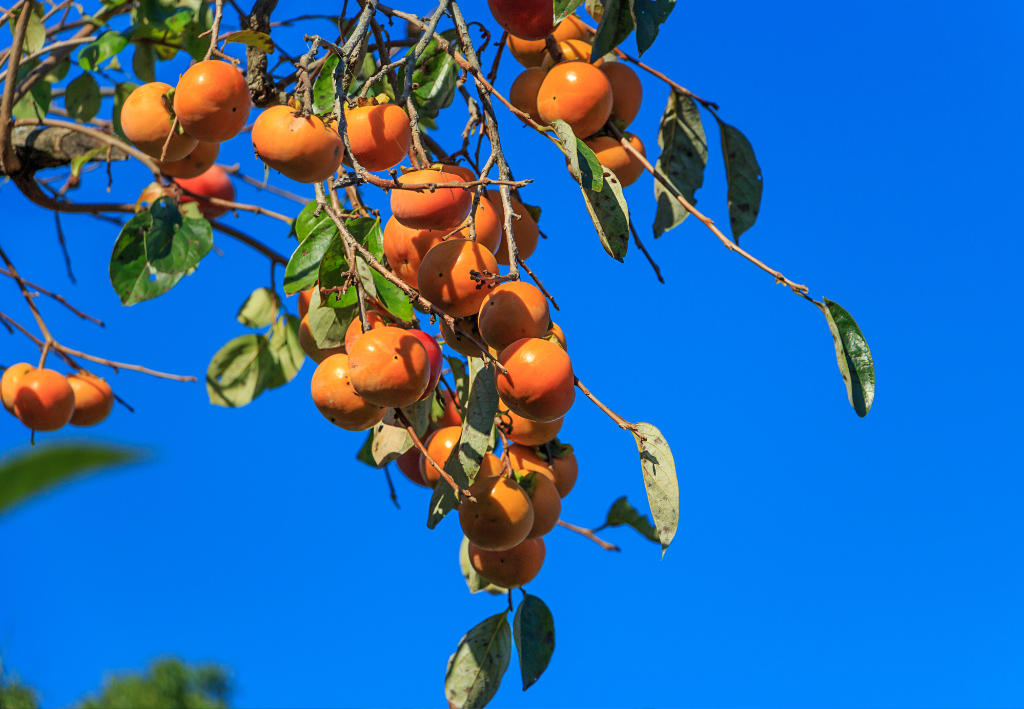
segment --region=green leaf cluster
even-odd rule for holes
[[[659,34],[660,28],[674,8],[676,0],[602,0],[601,18],[593,44],[592,61],[599,59],[622,43],[635,29],[638,52],[640,56],[651,47]]]

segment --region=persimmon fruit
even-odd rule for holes
[[[476,314],[489,290],[488,285],[472,280],[470,272],[498,274],[498,265],[494,255],[481,243],[462,239],[451,239],[433,247],[424,257],[418,270],[417,281],[422,296],[453,317],[463,317]]]
[[[514,80],[509,90],[509,102],[518,109],[530,115],[533,120],[539,122],[540,116],[537,106],[537,100],[541,85],[548,72],[538,67],[533,67],[525,70]]]
[[[175,183],[187,190],[203,196],[231,202],[235,201],[236,194],[234,186],[229,176],[221,167],[214,165],[195,178],[175,178]],[[181,198],[181,203],[196,202],[201,214],[210,219],[217,218],[229,211],[229,207],[212,203],[184,193]]]
[[[422,259],[430,249],[443,241],[448,232],[442,230],[422,229],[414,229],[405,226],[392,216],[383,229],[383,250],[389,264],[395,274],[414,288],[418,287],[417,273]]]
[[[438,383],[443,366],[443,358],[441,350],[434,337],[423,331],[418,329],[410,329],[405,331],[409,334],[417,338],[426,350],[430,366],[428,383],[425,391],[421,399],[425,399],[432,395]]]
[[[345,112],[349,142],[353,156],[346,155],[346,164],[351,165],[352,156],[365,168],[370,171],[387,170],[398,165],[408,155],[412,142],[412,133],[408,116],[403,109],[394,104],[386,104],[358,107]]]
[[[519,199],[514,195],[510,194],[510,199],[512,210],[520,218],[512,217],[512,229],[519,256],[523,260],[528,259],[535,251],[539,242],[539,228],[535,220]],[[500,192],[496,190],[488,190],[486,196],[496,211],[504,234],[505,212]],[[494,254],[499,265],[509,266],[507,246],[503,238]]]
[[[430,361],[425,348],[418,338],[398,327],[385,327],[370,330],[357,337],[348,350],[349,366],[349,377],[355,392],[371,403],[381,406],[398,408],[415,402],[422,397],[430,378]]]
[[[537,40],[526,40],[510,34],[507,43],[507,47],[515,59],[526,68],[539,68],[547,55],[545,38]],[[583,22],[571,14],[556,26],[551,34],[557,42],[572,40],[584,40],[590,35]]]
[[[301,317],[298,335],[300,346],[309,358],[319,364],[326,360],[329,357],[336,354],[346,354],[346,349],[343,345],[331,348],[321,348],[317,346],[315,339],[311,332],[307,314]]]
[[[538,538],[547,534],[556,526],[560,516],[562,507],[560,494],[552,481],[541,473],[535,472],[533,482],[533,489],[528,492],[534,511],[534,522],[526,539]]]
[[[581,61],[567,61],[554,66],[548,73],[541,85],[538,95],[538,110],[543,123],[548,124],[558,119],[565,121],[577,137],[585,139],[603,127],[611,113],[613,98],[611,85],[603,72],[589,63]]]
[[[20,385],[21,378],[29,372],[33,371],[35,367],[28,363],[17,363],[7,367],[0,379],[0,398],[4,407],[10,413],[14,414],[14,400],[17,389]]]
[[[526,40],[542,40],[554,31],[554,18],[550,0],[488,0],[489,8],[493,16],[500,26],[514,36]]]
[[[402,474],[412,482],[422,487],[431,487],[424,480],[420,471],[420,460],[422,456],[417,448],[414,446],[394,460]]]
[[[489,551],[501,551],[509,549],[524,541],[532,530],[534,519],[533,505],[525,490],[513,480],[500,476],[478,478],[469,488],[470,494],[476,501],[464,498],[459,505],[459,520],[466,537],[478,548]]]
[[[316,287],[299,292],[298,296],[297,307],[300,319],[305,317],[307,315],[313,293]]]
[[[552,322],[551,326],[545,336],[548,337],[554,337],[555,341],[567,352],[567,341],[564,332],[556,323]]]
[[[69,374],[66,378],[73,391],[74,397],[74,412],[69,422],[73,426],[87,427],[99,424],[109,416],[113,408],[114,402],[114,396],[111,388],[104,379],[85,373]]]
[[[542,292],[533,285],[519,281],[504,282],[493,288],[485,297],[481,304],[478,316],[478,324],[484,343],[500,352],[517,340],[525,338],[537,338],[544,337],[550,322],[548,302]]]
[[[537,446],[548,442],[555,438],[561,429],[565,418],[559,418],[549,422],[539,422],[524,418],[511,411],[501,411],[502,419],[508,419],[509,430],[507,436],[512,442],[527,446]]]
[[[498,358],[508,373],[496,372],[496,379],[499,396],[508,409],[523,417],[542,422],[550,422],[562,417],[569,411],[575,399],[575,382],[571,362],[567,354],[558,344],[540,338],[526,338],[517,341],[502,350]]]
[[[198,140],[214,143],[224,142],[238,135],[247,122],[251,105],[249,90],[245,79],[240,71],[230,63],[218,60],[205,60],[192,65],[179,79],[174,96],[174,110],[179,122],[187,133]]]
[[[382,420],[386,413],[386,407],[376,405],[367,401],[356,393],[350,379],[350,367],[348,355],[339,352],[328,357],[319,364],[313,375],[311,382],[311,392],[313,401],[320,413],[332,423],[346,430],[353,431],[367,430]]]
[[[461,436],[461,426],[446,426],[433,432],[424,443],[424,447],[437,465],[444,469],[448,458],[457,447]],[[421,477],[430,488],[434,488],[440,479],[440,473],[427,460],[422,454],[419,461]]]
[[[539,472],[551,480],[562,498],[566,497],[574,487],[578,476],[578,463],[574,453],[570,450],[560,457],[555,456],[550,463],[539,455],[536,448],[513,443],[508,450],[508,455],[510,463],[514,469]],[[551,447],[555,452],[556,446]]]
[[[150,82],[135,89],[127,98],[122,107],[120,117],[122,130],[131,143],[142,152],[157,159],[161,158],[164,145],[172,131],[174,117],[171,110],[171,101],[167,96],[173,87],[161,82]],[[182,159],[196,148],[199,140],[191,135],[180,133],[176,129],[168,144],[164,161],[176,161]]]
[[[75,401],[74,391],[64,376],[51,369],[33,369],[20,376],[14,398],[14,413],[26,426],[35,431],[49,432],[58,430],[69,423],[74,413]]]
[[[395,189],[391,191],[390,204],[393,216],[399,222],[408,228],[442,230],[450,231],[459,228],[469,214],[472,206],[473,196],[471,190],[464,188],[448,188],[438,187],[433,190],[416,191],[408,189]],[[460,176],[437,170],[426,169],[409,172],[401,176],[398,180],[400,184],[412,186],[435,183],[441,184],[454,182],[460,183],[465,181]]]
[[[463,335],[448,327],[447,323],[442,317],[439,321],[441,333],[446,345],[457,352],[467,357],[475,357],[480,358],[484,356],[480,348]],[[458,324],[464,331],[469,333],[477,342],[482,341],[476,316],[467,318],[458,318]]]
[[[627,187],[636,182],[645,171],[644,165],[634,154],[621,145],[620,141],[608,136],[601,136],[583,141],[593,151],[601,165],[611,170],[619,181],[622,187]],[[644,146],[638,137],[632,134],[626,133],[625,137],[634,148],[642,155],[646,156]]]
[[[187,155],[179,160],[169,161],[155,160],[163,174],[176,178],[194,178],[204,173],[214,165],[219,153],[219,144],[199,141],[195,148]]]
[[[545,557],[545,544],[543,538],[528,539],[508,550],[496,552],[481,549],[471,542],[467,545],[470,563],[480,576],[491,583],[504,588],[515,588],[523,586],[533,580],[542,568]]]
[[[363,334],[362,323],[361,319],[357,316],[349,325],[346,331],[344,342],[346,351],[350,353],[352,345],[357,338]],[[371,309],[367,311],[367,321],[371,330],[388,326],[388,323],[378,311]]]
[[[462,420],[459,408],[456,403],[455,398],[449,390],[445,389],[440,393],[444,402],[443,411],[441,416],[437,421],[435,425],[439,428],[450,426],[461,426]]]
[[[558,48],[562,54],[562,62],[574,61],[576,60],[591,63],[592,48],[590,44],[585,41],[577,39],[558,42]],[[542,60],[541,69],[546,72],[550,70],[556,63],[552,55],[546,54]],[[600,67],[605,63],[603,58],[599,58],[591,64],[595,67]]]
[[[316,116],[304,117],[287,105],[278,105],[266,109],[255,121],[252,132],[252,141],[257,154],[267,166],[298,182],[317,183],[329,178],[341,165],[344,152],[343,142],[335,129],[329,126]]]
[[[623,62],[605,62],[600,68],[608,79],[612,88],[613,98],[613,104],[610,119],[623,122],[621,128],[624,128],[633,122],[639,112],[643,96],[643,89],[641,81],[635,71]]]

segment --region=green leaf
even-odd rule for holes
[[[554,20],[556,24],[560,22],[573,13],[584,3],[584,0],[554,0],[553,4]]]
[[[193,19],[193,13],[189,10],[185,8],[180,8],[175,12],[162,23],[169,31],[176,34],[182,32],[185,28]]]
[[[455,94],[458,75],[458,66],[452,57],[441,49],[436,40],[431,39],[420,56],[412,77],[413,85],[418,87],[412,91],[412,99],[420,118],[430,120],[436,118],[442,110],[450,106]],[[442,32],[441,36],[451,42],[457,41],[457,33],[454,29]],[[398,72],[399,89],[405,86],[405,66]],[[415,46],[407,51],[406,56],[414,54]]]
[[[611,171],[604,168],[604,189],[599,193],[586,188],[582,188],[587,208],[603,247],[610,256],[621,262],[627,252],[630,236],[628,207],[623,194],[620,182]]]
[[[98,113],[101,106],[101,97],[99,87],[95,79],[90,73],[86,72],[75,79],[68,84],[64,99],[65,107],[70,117],[77,121],[84,123],[95,117]]]
[[[634,19],[636,27],[638,51],[640,56],[651,47],[658,35],[660,27],[666,20],[674,8],[676,0],[630,0]]]
[[[557,119],[550,125],[556,132],[560,146],[567,159],[567,167],[574,178],[581,187],[597,192],[601,191],[603,187],[603,168],[590,148],[582,141],[577,138],[567,123],[561,119]]]
[[[96,40],[82,48],[78,56],[78,62],[81,68],[87,71],[96,71],[102,62],[116,55],[129,44],[129,40],[126,35],[115,31],[107,31]]]
[[[198,213],[193,202],[185,218],[171,199],[162,196],[147,210],[136,215],[123,227],[114,247],[109,269],[112,285],[121,298],[122,305],[130,305],[159,296],[175,285],[186,273],[191,271],[210,250],[213,243],[211,226],[205,218],[190,216]]]
[[[68,73],[71,65],[70,59],[65,59],[50,69],[50,71],[43,77],[43,81],[50,83],[55,83],[63,80]]]
[[[129,95],[139,86],[132,82],[125,82],[116,85],[115,89],[113,115],[113,126],[115,133],[123,139],[127,140],[122,129],[120,119],[121,113],[124,103]]]
[[[446,675],[445,694],[450,706],[459,709],[480,709],[490,701],[498,690],[503,676],[508,666],[511,653],[511,634],[505,611],[486,619],[468,632],[461,640],[456,651],[449,659]]]
[[[132,66],[135,76],[144,82],[151,82],[155,81],[155,70],[156,54],[152,45],[146,44],[137,44],[135,50],[133,57]]]
[[[361,462],[372,467],[376,468],[376,465],[372,455],[372,446],[374,438],[374,432],[372,428],[368,433],[367,437],[363,445],[357,454],[356,459]]]
[[[509,590],[492,584],[478,574],[472,566],[470,562],[468,550],[469,544],[469,540],[464,535],[460,547],[460,556],[459,561],[461,570],[470,592],[471,593],[477,593],[481,591],[485,591],[493,595],[505,595]]]
[[[33,85],[29,92],[13,107],[13,114],[16,119],[32,119],[44,117],[49,109],[52,99],[52,89],[50,83],[40,81]]]
[[[633,0],[603,0],[603,15],[594,38],[591,56],[591,62],[595,62],[614,49],[626,39],[632,32],[634,28],[634,19],[631,7]],[[639,0],[644,3],[651,0]]]
[[[269,325],[276,319],[280,304],[277,294],[269,288],[257,288],[250,295],[240,308],[236,318],[241,324],[251,328],[261,328]]]
[[[56,444],[33,449],[29,452],[8,457],[0,463],[0,515],[16,506],[47,490],[96,470],[139,462],[144,457],[139,451],[102,445],[82,444]]]
[[[74,157],[70,164],[70,169],[72,176],[76,177],[80,176],[82,166],[98,155],[107,151],[107,147],[100,147],[91,150],[84,154]]]
[[[664,555],[677,530],[679,513],[679,492],[674,461],[670,448],[659,430],[649,423],[636,423],[637,431],[633,433],[640,454],[644,481],[654,522]]]
[[[400,288],[389,281],[385,276],[370,268],[360,259],[358,264],[361,274],[364,269],[372,281],[377,298],[391,314],[404,320],[415,320],[415,311],[408,297]],[[379,219],[360,218],[350,220],[347,224],[351,232],[373,255],[380,263],[385,260],[383,249],[383,237]]]
[[[271,331],[269,351],[274,360],[275,364],[267,383],[267,388],[272,389],[282,386],[292,380],[302,368],[306,358],[299,339],[299,333],[300,319],[295,316],[286,314],[276,320]]]
[[[311,299],[308,314],[308,324],[314,340],[319,348],[324,349],[343,346],[346,332],[352,320],[358,317],[358,304],[345,308],[339,308],[321,307],[320,294],[319,289],[314,289]]]
[[[485,365],[483,358],[471,358],[469,364],[469,395],[463,418],[462,431],[457,455],[450,455],[444,469],[462,489],[468,488],[475,478],[484,456],[491,448],[490,443],[499,401],[494,376],[493,365]],[[436,486],[430,503],[427,525],[431,530],[452,510],[458,508],[458,500],[450,485],[441,480]]]
[[[445,358],[448,363],[451,370],[456,396],[458,397],[460,406],[464,409],[468,406],[469,400],[469,381],[470,381],[465,362],[455,357],[447,356]]]
[[[513,624],[513,632],[519,658],[524,692],[535,683],[547,667],[555,649],[555,632],[553,614],[540,598],[524,593],[524,597],[515,614]]]
[[[322,288],[331,288],[340,287],[345,284],[345,274],[348,270],[348,261],[345,253],[344,240],[340,233],[336,231],[320,261],[317,280]],[[328,307],[347,308],[357,304],[358,298],[357,290],[354,285],[350,285],[343,293],[330,293],[326,304]]]
[[[371,457],[375,466],[379,468],[396,459],[413,447],[414,443],[405,426],[398,422],[392,409],[388,409],[384,419],[373,428],[373,440],[371,448]]]
[[[538,206],[529,205],[524,203],[523,205],[526,210],[531,215],[535,222],[539,222],[542,212],[541,208]]]
[[[836,303],[824,298],[824,306],[820,306],[826,317],[834,342],[838,365],[846,387],[850,403],[860,417],[865,417],[872,407],[875,387],[875,378],[872,355],[865,338],[856,322],[846,310]]]
[[[655,166],[656,171],[665,177],[686,199],[692,206],[696,204],[695,192],[703,185],[704,171],[708,157],[708,148],[698,106],[690,97],[673,90],[669,97],[667,106],[661,120],[658,142],[661,149],[661,153]],[[654,192],[657,208],[653,229],[655,238],[683,222],[690,214],[660,181],[654,179]]]
[[[29,17],[22,49],[22,55],[32,54],[43,48],[46,38],[46,29],[37,12],[31,12]],[[14,29],[21,12],[21,8],[11,11],[11,15],[5,28],[6,40],[9,45],[13,41]],[[35,9],[42,9],[41,2]],[[6,65],[3,70],[6,71]]]
[[[642,515],[628,503],[626,495],[616,500],[609,510],[606,521],[599,529],[614,526],[629,525],[649,540],[656,543],[660,541],[657,530],[651,524],[646,515]]]
[[[300,212],[296,218],[294,224],[294,229],[297,236],[300,241],[304,239],[310,235],[315,227],[322,223],[331,221],[326,211],[322,211],[319,215],[315,216],[317,204],[315,200],[308,203]]]
[[[210,36],[200,36],[212,28],[213,13],[208,4],[203,3],[195,14],[195,19],[187,24],[181,31],[183,49],[197,61],[201,61],[205,55],[210,45]]]
[[[337,55],[332,53],[325,61],[320,74],[314,83],[313,90],[313,97],[314,111],[319,115],[327,114],[333,112],[336,96],[333,75],[340,59]]]
[[[258,49],[267,54],[272,54],[275,50],[274,42],[268,34],[252,30],[240,30],[226,35],[220,40],[226,43],[238,43]]]
[[[262,393],[272,378],[277,365],[271,353],[269,340],[263,335],[250,334],[233,339],[225,345],[215,354],[208,367],[206,380],[208,396],[211,404],[229,408],[245,406]]]
[[[762,174],[751,145],[745,136],[737,129],[719,120],[719,126],[721,130],[722,147],[728,185],[728,206],[734,241],[738,244],[739,236],[755,224],[759,212],[763,187]]]
[[[316,281],[319,273],[320,263],[332,240],[339,233],[337,228],[332,221],[326,221],[318,224],[294,251],[285,269],[284,290],[287,296],[312,287]]]

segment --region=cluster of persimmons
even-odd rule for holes
[[[65,376],[51,369],[35,367],[27,363],[17,363],[7,368],[0,379],[0,397],[5,408],[33,431],[50,432],[58,430],[69,424],[76,426],[91,426],[101,423],[112,411],[114,400],[112,389],[105,380],[83,371]]]

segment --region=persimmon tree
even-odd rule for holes
[[[517,609],[514,594],[542,570],[547,532],[562,525],[615,552],[596,532],[560,519],[561,499],[570,494],[579,472],[572,446],[557,437],[579,391],[631,437],[638,448],[651,518],[620,497],[609,509],[605,526],[629,525],[667,551],[676,531],[679,507],[676,471],[669,445],[654,424],[627,420],[607,407],[574,375],[568,334],[553,319],[560,308],[527,261],[545,238],[538,224],[545,206],[530,204],[528,162],[513,167],[502,147],[500,125],[533,128],[538,148],[560,151],[609,257],[623,262],[632,242],[664,282],[630,215],[626,191],[645,171],[654,176],[655,238],[693,217],[725,247],[825,315],[851,405],[861,417],[871,409],[875,378],[870,350],[848,312],[750,254],[738,241],[757,221],[764,184],[755,153],[744,133],[721,118],[722,109],[638,58],[654,43],[675,0],[543,0],[488,0],[500,38],[449,0],[422,17],[370,0],[328,8],[333,13],[272,21],[277,0],[258,0],[248,13],[232,0],[108,0],[95,9],[66,0],[19,0],[1,16],[12,41],[0,55],[4,71],[0,123],[0,169],[27,199],[55,214],[84,213],[120,226],[109,266],[111,283],[124,306],[136,306],[188,281],[219,235],[238,240],[269,258],[273,283],[255,289],[239,309],[238,320],[255,331],[230,341],[213,355],[205,379],[211,404],[236,408],[293,379],[308,356],[316,363],[310,397],[326,419],[345,430],[367,432],[358,460],[376,469],[395,464],[415,484],[431,489],[426,520],[430,530],[456,509],[465,535],[459,561],[470,591],[505,595],[508,605],[467,632],[448,662],[444,691],[451,706],[484,707],[498,689],[515,641],[525,690],[539,679],[554,652],[554,620],[544,601],[524,591]],[[96,365],[194,381],[82,352],[57,340],[43,319],[37,300],[48,296],[80,317],[93,319],[51,291],[26,279],[1,248],[2,272],[20,287],[36,330],[1,312],[0,322],[40,350],[39,362],[9,365],[3,376],[3,404],[34,432],[102,422],[117,396],[108,384],[85,368]],[[727,180],[731,238],[694,206],[709,156],[704,118],[717,123]],[[123,202],[82,203],[72,190],[123,160],[137,160],[153,173],[150,185],[116,185]],[[298,243],[290,257],[229,224],[230,212],[248,212],[285,223]],[[653,163],[639,137],[626,131],[651,89],[668,90]],[[220,142],[249,140],[266,169],[262,179],[216,163]],[[293,216],[235,200],[234,180],[301,202]],[[332,20],[333,34],[304,34],[304,45],[286,48],[275,42],[273,27]],[[463,130],[446,136],[436,121],[442,111],[466,112]],[[523,70],[508,89],[496,85],[501,60],[521,63]],[[177,80],[161,65],[181,52],[193,61]],[[308,201],[279,186],[288,180],[314,185],[316,199]],[[25,479],[31,466],[21,462],[5,479]],[[298,295],[297,316],[289,312],[282,294]],[[635,33],[637,58],[621,47]],[[423,332],[437,324],[440,338]],[[45,366],[56,361],[67,376]]]

